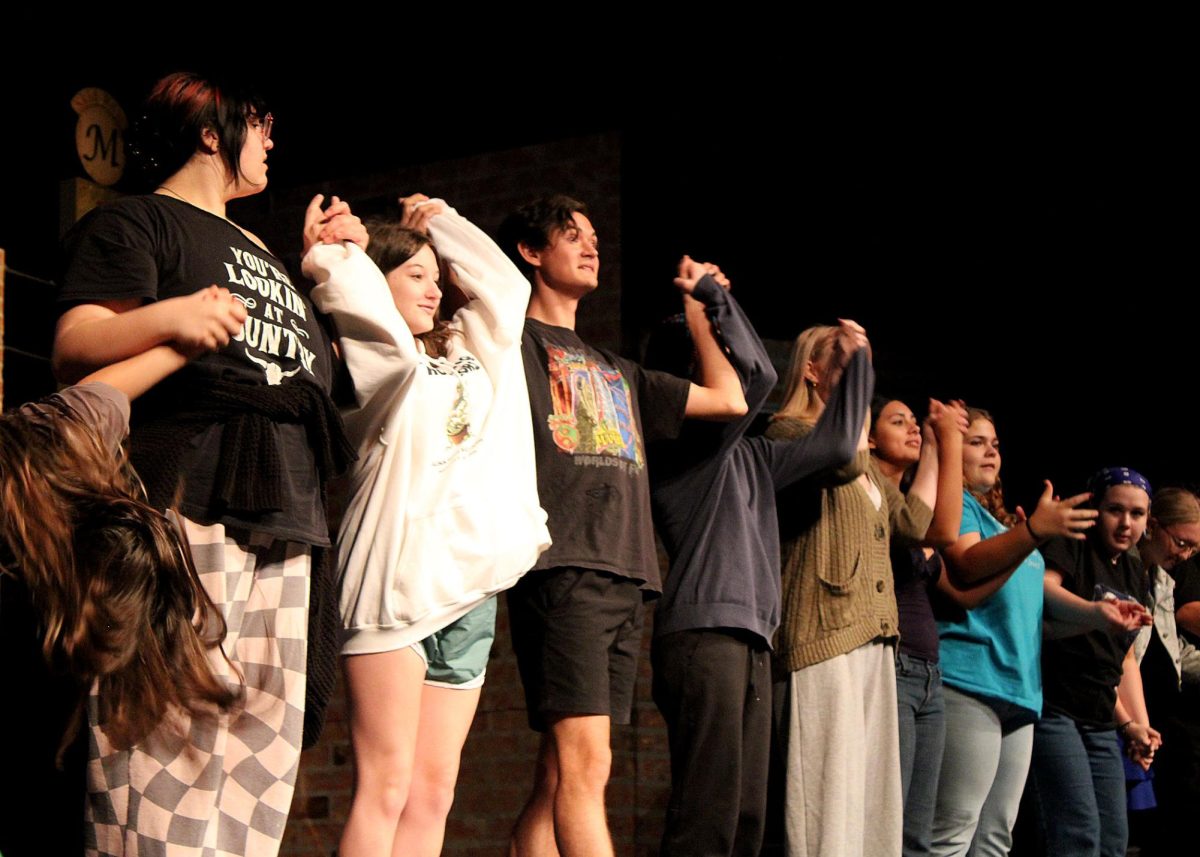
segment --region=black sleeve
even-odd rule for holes
[[[1043,557],[1047,570],[1057,571],[1062,577],[1064,586],[1067,590],[1088,600],[1092,600],[1092,593],[1085,594],[1078,592],[1078,571],[1077,567],[1078,557],[1072,540],[1060,536],[1049,539],[1038,549]]]
[[[1177,610],[1185,604],[1200,601],[1200,565],[1194,560],[1190,560],[1179,565],[1175,570],[1176,585],[1174,590],[1175,606]]]
[[[622,364],[627,378],[632,379],[637,392],[643,439],[646,444],[677,438],[684,419],[687,400],[691,383],[668,373],[645,369],[633,362],[622,360]]]
[[[874,371],[865,349],[859,349],[852,357],[826,408],[811,432],[793,440],[773,440],[764,448],[777,491],[818,471],[847,466],[854,458],[874,387]]]
[[[63,242],[64,265],[60,278],[58,300],[64,309],[71,304],[135,298],[151,301],[158,296],[159,272],[154,251],[156,230],[152,221],[143,209],[129,204],[98,209],[90,213],[70,230]]]

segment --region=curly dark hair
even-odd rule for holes
[[[555,230],[566,230],[575,226],[574,216],[576,212],[590,218],[587,206],[582,202],[563,194],[554,194],[538,198],[520,207],[505,218],[498,231],[498,244],[526,276],[532,276],[532,268],[519,252],[518,246],[522,244],[536,250],[542,250],[549,246]]]

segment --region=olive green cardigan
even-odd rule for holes
[[[775,638],[776,663],[790,672],[848,653],[871,640],[898,638],[898,619],[889,554],[889,536],[910,545],[922,540],[934,513],[922,500],[910,494],[907,498],[879,472],[868,451],[862,450],[847,467],[822,473],[780,493],[778,505],[782,559],[782,623]],[[773,421],[766,432],[772,438],[795,438],[811,432],[812,424],[786,418]],[[878,511],[857,479],[864,470],[879,488],[883,500]]]

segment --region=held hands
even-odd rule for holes
[[[429,235],[429,221],[435,216],[442,213],[447,209],[442,201],[433,201],[425,194],[417,193],[404,197],[400,197],[398,201],[402,209],[401,225],[412,230]]]
[[[317,243],[333,244],[345,241],[350,241],[365,250],[369,242],[369,236],[365,227],[357,216],[353,215],[348,204],[336,196],[332,196],[328,208],[322,209],[323,195],[317,194],[310,202],[306,210],[303,232],[303,253],[305,254]]]
[[[1149,769],[1153,762],[1156,751],[1162,744],[1161,734],[1148,725],[1131,721],[1122,728],[1121,733],[1125,739],[1125,751],[1127,756],[1145,770]]]
[[[934,426],[939,435],[946,435],[950,432],[959,432],[964,438],[971,423],[967,418],[967,404],[959,398],[953,398],[948,402],[938,402],[935,397],[929,399],[929,413],[930,419],[934,420]]]
[[[677,276],[674,280],[674,284],[686,295],[691,295],[700,279],[707,275],[711,275],[715,282],[727,291],[731,289],[731,283],[716,264],[698,262],[686,255],[681,258],[678,267]]]
[[[190,295],[169,299],[178,302],[178,312],[174,314],[175,324],[172,341],[180,352],[191,358],[209,351],[216,351],[228,344],[230,337],[240,332],[247,315],[245,306],[226,289],[213,285]]]
[[[870,355],[870,345],[864,328],[855,321],[848,319],[838,319],[839,325],[832,344],[832,366],[839,370],[844,369],[855,352],[865,347]]]
[[[818,393],[823,400],[828,401],[834,388],[840,383],[844,370],[854,353],[864,348],[870,356],[870,346],[864,328],[852,320],[839,318],[839,326],[832,339],[830,361],[818,384]]]
[[[1153,624],[1153,617],[1143,605],[1134,601],[1118,599],[1110,596],[1098,601],[1094,602],[1093,625],[1097,629],[1119,634],[1140,629],[1141,627]]]
[[[1025,524],[1036,541],[1040,542],[1053,536],[1064,536],[1079,540],[1085,539],[1086,530],[1094,526],[1098,514],[1097,510],[1076,508],[1090,497],[1090,493],[1085,492],[1063,500],[1054,495],[1052,483],[1046,479],[1044,490],[1032,515],[1027,518],[1022,508],[1018,506],[1015,513],[1019,522]]]
[[[954,400],[949,403],[944,403],[932,398],[929,401],[927,416],[922,426],[923,443],[931,444],[936,448],[939,437],[945,437],[955,431],[965,436],[969,425],[964,403],[960,400]]]

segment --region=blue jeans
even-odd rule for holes
[[[931,830],[936,804],[938,784],[945,739],[945,712],[940,669],[937,663],[898,652],[896,670],[900,759],[904,813],[903,854],[907,857],[929,854],[931,845]]]
[[[1035,726],[1033,770],[1046,836],[1047,853],[1063,857],[1124,857],[1128,836],[1124,772],[1115,729],[1097,730],[1083,727],[1064,714],[1049,712]]]

